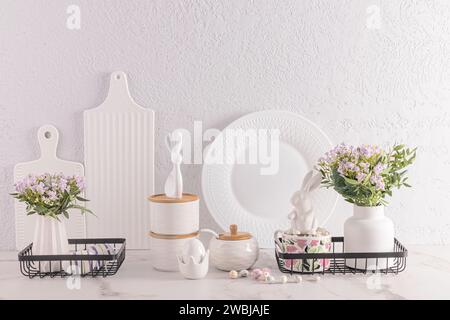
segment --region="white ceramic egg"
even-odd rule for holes
[[[186,243],[183,247],[182,252],[182,256],[181,254],[184,263],[186,263],[189,261],[190,257],[192,257],[195,263],[201,263],[206,254],[206,252],[205,248],[200,240],[194,238]]]

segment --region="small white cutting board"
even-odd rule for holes
[[[105,101],[98,107],[84,112],[84,147],[86,174],[86,197],[90,200],[89,207],[97,216],[87,217],[87,231],[88,237],[121,237],[126,238],[128,249],[149,249],[148,233],[150,229],[150,211],[147,196],[154,193],[154,111],[137,105],[130,96],[126,74],[122,72],[112,72],[110,79],[110,86],[108,95]]]
[[[38,129],[37,137],[40,147],[41,155],[38,160],[16,164],[14,168],[14,182],[21,180],[29,174],[36,174],[38,175],[46,173],[56,174],[61,173],[65,175],[73,175],[84,176],[84,166],[80,163],[62,160],[57,157],[57,149],[59,137],[59,133],[55,126],[49,125],[44,125]],[[16,243],[17,250],[21,250],[33,241],[35,221],[36,215],[26,216],[26,205],[15,200]],[[77,211],[69,211],[70,219],[65,221],[69,238],[81,238],[85,237],[85,216]]]

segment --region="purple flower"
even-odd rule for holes
[[[20,181],[18,182],[14,185],[15,187],[16,192],[21,193],[25,191],[26,189],[26,185],[24,181]]]
[[[61,190],[62,191],[68,191],[68,186],[67,181],[66,179],[62,177],[59,182],[59,187]]]
[[[370,176],[370,182],[375,186],[377,190],[384,190],[385,188],[385,184],[382,177],[379,175],[375,175],[377,174]]]
[[[50,174],[46,173],[41,175],[29,175],[25,177],[20,181],[17,181],[14,185],[17,192],[14,197],[27,204],[27,209],[28,213],[38,212],[41,213],[37,208],[44,209],[43,215],[50,215],[50,211],[45,211],[54,209],[55,204],[65,196],[66,196],[65,192],[69,194],[68,201],[59,204],[57,215],[62,214],[69,206],[77,201],[76,197],[84,188],[84,178],[76,176],[65,176],[62,174]]]
[[[357,181],[361,183],[367,176],[365,173],[361,172],[359,172],[356,176]]]
[[[382,171],[386,169],[386,165],[381,163],[378,163],[374,168],[374,170],[373,170],[376,175],[380,175],[382,172]]]
[[[367,173],[369,170],[369,163],[365,162],[363,162],[359,164],[360,168],[364,171],[363,172]]]
[[[385,185],[383,181],[378,181],[376,184],[376,188],[377,190],[381,190],[384,191],[385,189]]]
[[[354,169],[355,165],[354,163],[350,162],[346,162],[345,164],[345,168],[349,170],[350,170]]]
[[[42,195],[45,193],[45,185],[41,182],[39,182],[36,186],[35,184],[35,188],[34,188],[36,192]]]
[[[376,154],[379,154],[381,150],[380,149],[378,146],[372,145],[363,145],[359,147],[358,146],[357,150],[360,154],[367,158],[369,158]]]
[[[57,195],[55,191],[49,190],[51,191],[47,191],[47,195],[48,199],[54,201],[58,199]]]
[[[376,175],[372,175],[370,178],[370,182],[373,184],[376,184],[379,179],[378,178]]]
[[[344,163],[340,163],[338,169],[337,168],[338,173],[342,174],[340,175],[345,175],[346,173],[345,165]]]
[[[26,178],[25,182],[26,180],[27,187],[31,187],[33,185],[37,183],[37,179],[36,176],[30,175]]]
[[[76,184],[79,190],[82,191],[84,190],[85,186],[84,178],[80,176],[76,176],[75,179]]]

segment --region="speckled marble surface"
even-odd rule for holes
[[[316,299],[450,299],[450,246],[410,246],[406,271],[397,275],[382,275],[378,276],[360,275],[324,275],[319,282],[310,281],[306,276],[301,284],[262,284],[248,278],[242,278],[234,280],[228,279],[227,273],[211,268],[206,278],[201,280],[186,280],[178,273],[157,272],[151,267],[148,251],[128,251],[125,263],[115,276],[107,278],[81,279],[79,289],[68,289],[67,279],[28,279],[19,274],[16,252],[0,252],[0,299],[208,299]],[[263,250],[257,266],[270,267],[279,275],[271,250]]]

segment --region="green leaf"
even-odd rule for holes
[[[95,215],[91,210],[86,208],[86,207],[74,204],[69,206],[68,205],[67,209],[76,209],[80,210],[83,215],[86,212],[90,213],[94,215]]]
[[[75,209],[83,210],[87,209],[83,206],[78,205],[74,204],[70,205],[66,208],[71,209]]]
[[[76,199],[83,202],[88,202],[89,200],[84,198],[80,196],[76,196]]]
[[[49,210],[41,205],[36,205],[35,207],[35,211],[40,214],[44,214]]]
[[[345,182],[349,184],[350,185],[357,185],[360,183],[356,180],[345,177],[344,178]]]

